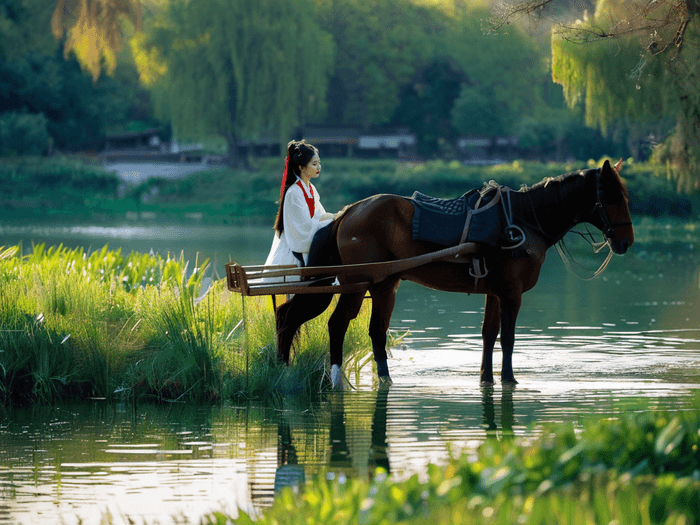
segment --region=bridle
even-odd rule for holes
[[[601,230],[606,239],[611,239],[614,235],[615,228],[632,225],[632,221],[624,221],[612,222],[605,208],[603,192],[600,182],[600,169],[596,175],[596,202],[591,213],[594,217],[596,213],[603,226]]]
[[[597,170],[596,177],[596,201],[589,215],[593,217],[597,216],[602,224],[601,231],[604,236],[605,242],[596,242],[592,239],[587,239],[586,235],[571,229],[567,231],[578,234],[589,242],[594,249],[594,253],[598,253],[607,246],[610,251],[600,266],[591,277],[583,277],[578,274],[572,266],[571,261],[576,262],[566,246],[562,237],[557,240],[545,232],[541,225],[533,202],[530,196],[530,204],[532,208],[539,232],[545,236],[553,240],[557,251],[562,261],[569,270],[577,277],[582,280],[591,280],[597,277],[604,272],[613,256],[612,247],[610,243],[611,238],[614,236],[615,228],[632,225],[631,221],[624,221],[612,222],[605,208],[605,203],[603,191],[600,181],[601,168]],[[564,200],[561,194],[561,186],[557,191],[560,202]],[[586,221],[577,216],[574,221],[578,223]]]

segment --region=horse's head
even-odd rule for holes
[[[590,222],[600,229],[609,243],[613,252],[618,255],[624,255],[634,242],[634,233],[629,210],[627,190],[619,174],[622,162],[618,162],[614,167],[606,160],[601,168],[597,169],[596,180],[596,203],[591,213]]]

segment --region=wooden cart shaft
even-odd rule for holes
[[[414,257],[392,261],[333,266],[309,267],[301,268],[293,265],[283,266],[242,266],[235,262],[226,263],[227,289],[245,296],[299,294],[342,293],[355,293],[367,291],[370,286],[387,278],[388,276],[436,261],[451,260],[455,262],[463,262],[468,259],[463,256],[475,253],[480,246],[476,243],[464,243],[456,246]]]

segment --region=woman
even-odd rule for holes
[[[321,164],[317,148],[303,140],[288,142],[287,154],[280,195],[280,202],[274,228],[276,232],[265,266],[297,264],[302,267],[308,263],[308,255],[313,237],[317,230],[331,222],[335,215],[326,212],[321,203],[317,190],[310,181],[320,175]]]

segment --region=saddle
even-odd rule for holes
[[[441,199],[429,196],[416,191],[410,199],[415,208],[412,226],[412,238],[447,246],[454,246],[466,242],[478,242],[494,248],[511,248],[525,240],[521,230],[512,224],[512,212],[510,208],[510,189],[491,181],[479,189],[474,189],[457,198],[451,199]]]

